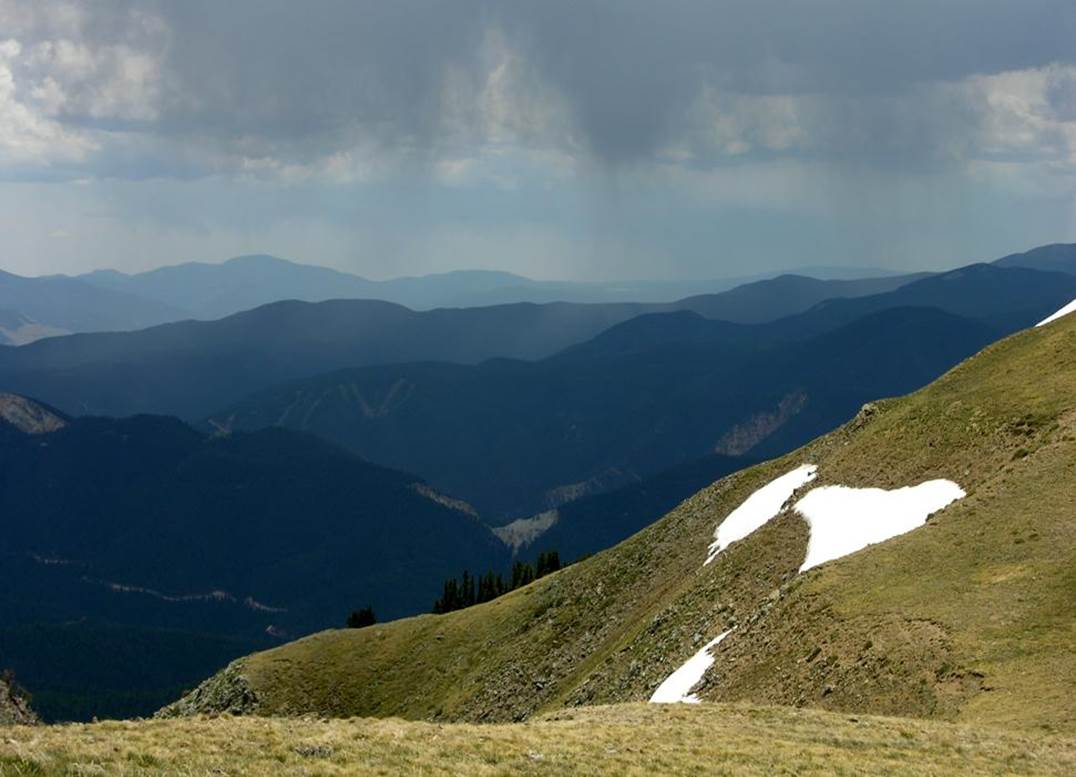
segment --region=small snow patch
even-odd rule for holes
[[[1045,325],[1076,311],[1076,299],[1075,299],[1037,324],[1036,327]]]
[[[890,491],[877,488],[860,489],[837,485],[814,488],[795,505],[795,510],[808,520],[810,535],[806,558],[801,567],[801,572],[831,560],[851,554],[869,545],[887,540],[923,525],[930,515],[966,495],[962,488],[952,481],[939,479]]]
[[[785,503],[797,489],[816,477],[817,468],[815,465],[806,464],[777,478],[754,492],[715,528],[714,541],[709,547],[709,551],[704,566],[712,562],[717,555],[735,541],[742,539],[755,531],[777,515]]]
[[[662,682],[650,698],[650,703],[684,703],[697,704],[701,700],[694,694],[690,693],[691,689],[700,681],[707,670],[712,666],[714,659],[710,653],[711,649],[722,641],[732,630],[728,630],[717,636]]]

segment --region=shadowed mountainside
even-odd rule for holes
[[[117,420],[87,417],[46,423],[57,416],[30,400],[0,397],[0,430],[0,665],[10,665],[41,700],[40,712],[51,718],[146,714],[239,653],[342,622],[349,609],[372,604],[381,618],[425,611],[444,580],[464,569],[505,568],[510,553],[473,515],[451,506],[414,476],[374,466],[314,437],[278,429],[214,439],[173,418],[144,416]]]
[[[259,393],[212,416],[218,426],[246,430],[278,425],[314,433],[386,465],[418,473],[440,489],[470,501],[488,521],[497,523],[549,509],[577,498],[614,488],[713,453],[764,455],[783,452],[847,420],[867,399],[916,389],[1000,335],[1002,330],[927,308],[897,308],[874,314],[833,331],[801,342],[765,347],[710,337],[692,338],[696,325],[725,332],[732,325],[710,322],[688,313],[644,317],[625,324],[631,348],[623,349],[618,333],[608,333],[585,347],[539,362],[496,360],[473,366],[427,363],[346,370]],[[659,330],[660,338],[651,338],[643,329]]]
[[[374,601],[385,616],[426,609],[444,578],[464,568],[506,559],[489,530],[469,515],[427,495],[420,478],[373,465],[313,437],[280,429],[209,438],[173,418],[142,416],[125,419],[78,418],[47,434],[8,433],[0,450],[0,513],[3,523],[0,553],[37,559],[42,567],[57,566],[56,575],[77,570],[83,581],[93,579],[102,588],[128,587],[132,598],[161,603],[169,597],[226,592],[238,607],[256,613],[257,632],[269,625],[296,633],[335,623],[353,600]]]

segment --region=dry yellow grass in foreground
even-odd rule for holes
[[[201,718],[0,729],[0,775],[293,775],[410,774],[426,775],[591,774],[902,774],[1076,774],[1076,739],[967,727],[928,721],[858,716],[785,708],[726,705],[674,706],[623,705],[572,710],[524,723],[499,725],[435,724],[373,719],[333,720],[265,718]]]

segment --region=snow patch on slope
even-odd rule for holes
[[[718,554],[734,542],[744,538],[778,515],[785,503],[797,489],[816,477],[817,469],[816,465],[806,464],[777,478],[754,492],[739,506],[728,515],[715,529],[714,541],[709,547],[709,551],[704,566],[710,564]]]
[[[869,545],[884,541],[912,530],[924,524],[930,515],[966,495],[962,488],[952,481],[939,479],[890,491],[877,488],[854,488],[837,485],[814,488],[795,505],[795,510],[807,520],[811,530],[806,559],[800,568],[801,572],[824,563],[853,553]]]
[[[710,650],[722,641],[732,630],[722,633],[707,644],[661,683],[650,698],[650,703],[684,703],[697,704],[701,700],[689,691],[698,683],[714,661],[714,657],[710,654]]]
[[[1042,326],[1076,311],[1076,298],[1074,300],[1038,323],[1036,327]]]

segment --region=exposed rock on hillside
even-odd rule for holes
[[[155,717],[162,718],[181,717],[209,710],[221,713],[241,715],[253,713],[257,707],[257,697],[242,673],[243,660],[239,660],[232,663],[208,681],[202,684],[190,694],[157,712]]]
[[[0,673],[0,725],[33,725],[39,722],[37,715],[32,710],[26,697],[14,682],[10,673]]]
[[[40,404],[18,395],[6,393],[0,393],[0,422],[6,422],[20,431],[27,434],[46,434],[59,430],[65,426],[66,422],[63,417]]]

